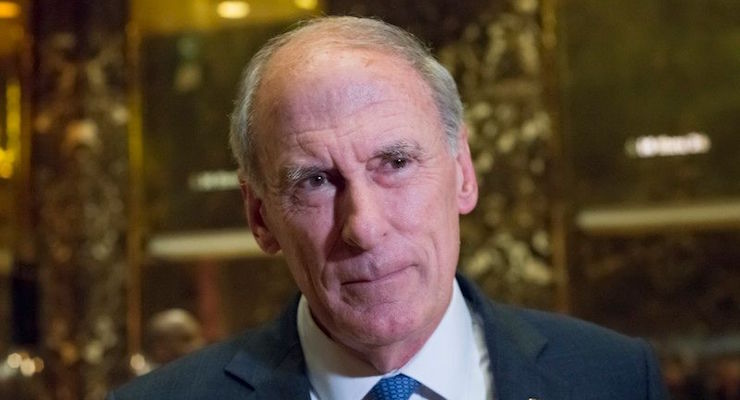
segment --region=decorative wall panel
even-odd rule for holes
[[[734,232],[684,233],[650,234],[638,237],[581,237],[576,255],[580,268],[574,270],[573,284],[580,289],[573,293],[575,311],[586,319],[609,325],[622,331],[648,336],[695,335],[711,336],[723,332],[740,332],[740,280],[737,275],[737,262],[740,258],[740,234]]]
[[[41,272],[43,350],[46,363],[46,375],[53,399],[102,399],[110,386],[120,380],[121,366],[125,365],[125,292],[126,262],[125,254],[127,165],[127,119],[124,47],[125,1],[90,2],[49,0],[36,2],[35,6],[39,11],[35,22],[37,67],[34,91],[36,113],[33,122],[34,165],[33,178],[38,228],[39,256]]]
[[[571,0],[559,2],[561,99],[564,144],[569,155],[569,199],[575,219],[569,245],[572,313],[626,333],[652,338],[664,362],[664,372],[674,399],[737,398],[740,363],[740,233],[740,142],[736,131],[740,123],[740,50],[740,2],[724,0],[688,1],[638,1]]]

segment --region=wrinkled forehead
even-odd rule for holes
[[[399,56],[375,49],[365,48],[360,49],[324,42],[309,46],[303,40],[288,44],[276,52],[268,63],[255,99],[257,131],[268,126],[274,127],[274,123],[289,123],[292,115],[330,115],[339,117],[351,115],[360,108],[381,101],[400,101],[414,103],[434,104],[431,90],[415,69]]]

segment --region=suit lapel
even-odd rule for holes
[[[243,351],[237,354],[226,369],[233,376],[239,379],[254,390],[250,395],[243,398],[252,400],[263,399],[310,399],[310,384],[304,372],[304,362],[300,347],[293,347],[286,355],[284,359],[272,368],[265,366],[263,362],[253,359],[249,353]]]
[[[537,358],[547,345],[546,338],[509,308],[496,305],[488,300],[470,281],[458,274],[457,278],[464,296],[473,310],[482,321],[494,385],[495,399],[500,400],[569,400],[570,387],[537,364]],[[296,319],[298,299],[296,299],[280,318],[267,327],[245,337],[240,350],[225,368],[227,374],[243,383],[251,393],[242,398],[251,400],[280,398],[291,399],[310,399],[310,384],[305,371],[305,362],[297,332]]]
[[[487,345],[489,349],[489,353],[494,352],[491,356],[491,366],[494,382],[494,389],[497,400],[525,400],[529,399],[548,400],[565,400],[570,398],[569,394],[570,390],[567,385],[540,368],[536,364],[532,359],[526,358],[526,355],[515,348],[516,343],[509,343],[487,339]],[[507,348],[508,344],[515,347]]]
[[[458,274],[457,278],[463,294],[473,310],[482,321],[489,357],[496,400],[525,400],[529,399],[546,400],[569,400],[570,387],[552,374],[542,369],[537,363],[538,356],[547,347],[547,338],[508,308],[495,305],[486,297],[468,280]]]
[[[227,374],[240,381],[252,390],[251,394],[241,398],[250,400],[265,399],[310,399],[310,384],[305,371],[305,363],[296,328],[296,318],[298,299],[296,299],[278,319],[268,326],[246,337],[241,345],[241,349],[225,368]]]

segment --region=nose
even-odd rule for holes
[[[376,246],[387,233],[387,223],[382,202],[381,194],[368,185],[356,184],[347,185],[341,200],[341,206],[344,216],[341,233],[343,241],[353,247],[363,250],[368,250]]]

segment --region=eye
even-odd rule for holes
[[[292,187],[290,194],[292,204],[298,206],[317,206],[324,204],[332,198],[336,190],[336,180],[329,172],[315,171],[311,171],[298,180]]]
[[[390,166],[394,169],[400,169],[405,168],[408,164],[409,163],[409,159],[408,158],[400,157],[396,157],[392,159],[391,159],[389,163]]]
[[[393,155],[389,157],[384,157],[381,163],[382,169],[387,173],[392,173],[399,172],[406,169],[410,167],[413,162],[413,159],[407,156],[403,155]]]
[[[327,174],[322,172],[323,173],[316,173],[305,178],[301,186],[308,188],[318,188],[328,183],[328,178]]]

